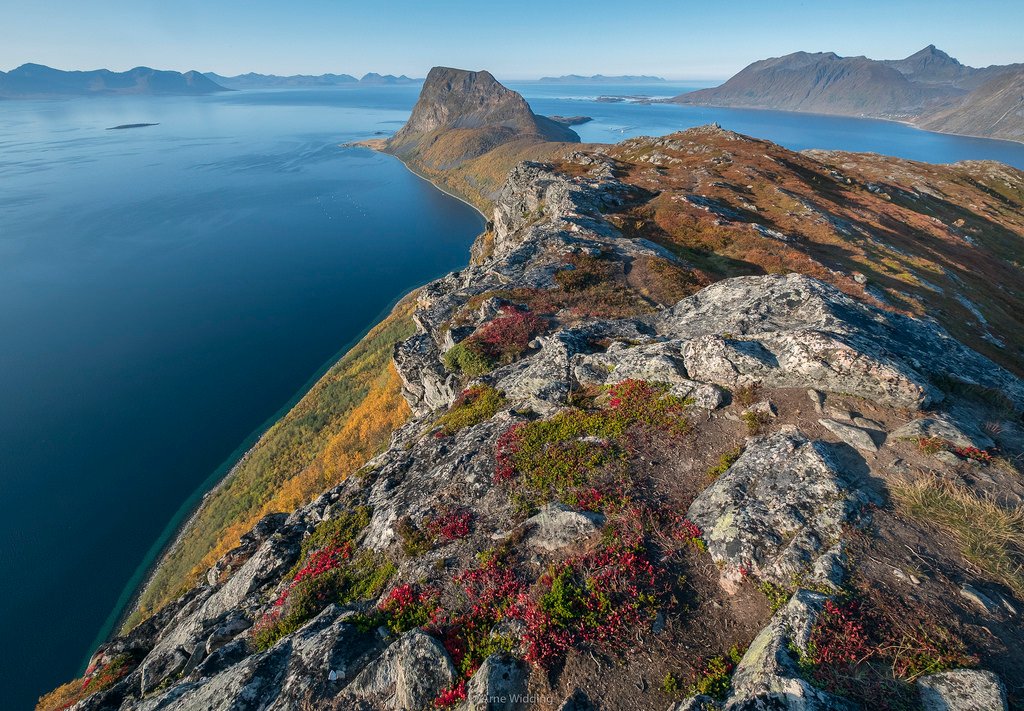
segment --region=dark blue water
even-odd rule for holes
[[[793,150],[816,148],[879,153],[934,163],[946,163],[969,159],[996,159],[1024,170],[1024,144],[947,135],[928,132],[897,122],[772,111],[701,107],[665,104],[607,103],[595,101],[597,96],[645,95],[654,98],[667,98],[708,85],[695,83],[636,85],[603,85],[565,86],[526,82],[509,84],[527,98],[536,112],[544,114],[591,116],[595,121],[572,128],[587,142],[614,142],[640,135],[661,135],[716,121],[727,129],[770,140]]]
[[[0,612],[7,652],[0,668],[4,707],[26,708],[40,693],[74,675],[126,585],[185,501],[256,430],[294,396],[319,368],[409,288],[466,263],[469,242],[482,226],[480,215],[416,178],[391,158],[337,144],[397,129],[415,102],[419,87],[347,87],[338,89],[241,92],[202,98],[95,99],[0,103],[0,499],[5,506],[0,522]],[[866,150],[937,162],[990,157],[1024,168],[1024,145],[937,135],[894,123],[772,112],[595,102],[599,94],[671,96],[697,85],[568,86],[516,84],[539,113],[590,115],[597,120],[576,129],[586,141],[615,141],[629,136],[662,134],[711,121],[794,148]],[[106,132],[107,127],[132,123],[160,123],[146,128]]]
[[[0,102],[0,501],[4,502],[0,525],[0,613],[3,621],[2,708],[28,708],[41,692],[73,676],[130,577],[184,500],[256,429],[292,397],[340,348],[369,326],[394,299],[417,285],[467,263],[469,243],[484,225],[478,213],[414,176],[392,158],[337,144],[400,126],[416,96],[416,88],[315,93],[234,94],[209,98]],[[107,132],[108,126],[159,121],[159,126]]]

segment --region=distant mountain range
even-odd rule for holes
[[[368,73],[359,79],[348,74],[298,75],[285,76],[250,73],[229,77],[213,73],[206,73],[205,77],[229,89],[256,89],[261,88],[335,86],[360,84],[369,85],[392,85],[415,84],[424,81],[403,75],[399,76]]]
[[[633,75],[607,76],[599,74],[588,76],[571,74],[557,77],[543,77],[538,81],[545,83],[588,84],[588,83],[601,84],[614,84],[633,83],[644,84],[665,82],[665,79],[657,76]]]
[[[975,68],[964,65],[932,44],[916,53],[901,60],[876,60],[865,57],[842,57],[834,53],[796,53],[754,62],[719,87],[679,95],[671,101],[684,104],[768,109],[906,120],[931,130],[1024,141],[1024,94],[1019,90],[1024,82],[1024,64]]]
[[[43,98],[65,96],[104,95],[195,95],[226,91],[225,87],[214,82],[199,72],[191,71],[185,73],[157,70],[146,67],[138,67],[125,72],[114,72],[104,69],[88,71],[65,71],[30,63],[5,73],[0,71],[0,98]]]

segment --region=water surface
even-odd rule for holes
[[[420,88],[409,86],[235,92],[200,98],[122,98],[0,102],[0,498],[6,505],[0,524],[0,607],[8,652],[0,669],[6,707],[25,708],[43,691],[73,676],[146,553],[193,492],[257,429],[294,396],[317,370],[406,290],[466,263],[470,241],[483,225],[479,214],[414,177],[392,158],[337,144],[396,130],[407,117]],[[927,133],[897,123],[763,111],[597,102],[598,94],[672,96],[700,85],[550,85],[514,84],[540,113],[595,117],[577,130],[585,141],[611,142],[638,135],[657,135],[711,122],[791,147],[874,151],[934,162],[990,157],[1024,168],[1024,145]],[[157,123],[137,130],[107,131],[114,125]]]
[[[417,94],[414,88],[347,92],[236,94],[204,98],[95,99],[0,103],[0,474],[0,560],[5,662],[0,668],[5,708],[27,708],[41,692],[73,676],[132,574],[182,503],[247,437],[288,401],[319,368],[409,289],[466,263],[469,245],[484,223],[478,213],[417,178],[393,158],[337,144],[400,126]],[[105,130],[127,123],[160,123],[140,130]]]

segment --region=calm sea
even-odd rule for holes
[[[415,102],[419,87],[347,88],[237,92],[201,98],[154,98],[0,102],[0,500],[5,504],[0,523],[0,601],[6,650],[0,670],[5,708],[27,708],[40,693],[80,672],[80,664],[153,547],[195,493],[331,359],[407,290],[467,262],[469,244],[484,224],[476,212],[411,175],[395,159],[338,144],[396,130]],[[992,157],[1024,168],[1024,145],[930,134],[895,123],[768,112],[597,102],[599,94],[671,96],[695,85],[577,86],[513,83],[540,113],[590,115],[596,120],[577,129],[585,141],[613,141],[634,135],[666,133],[711,121],[794,148],[869,150],[933,162]],[[112,131],[107,127],[136,123],[159,123],[150,127]]]

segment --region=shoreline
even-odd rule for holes
[[[138,609],[138,600],[165,559],[181,540],[195,520],[204,501],[223,486],[244,462],[265,434],[293,408],[326,373],[378,324],[404,299],[419,289],[422,285],[415,287],[394,299],[360,332],[323,364],[289,400],[246,438],[221,465],[216,468],[182,504],[148,552],[125,586],[114,608],[102,626],[82,666],[83,670],[97,647],[118,634],[122,625]]]
[[[680,106],[759,111],[766,111],[790,114],[797,114],[835,118],[843,118],[861,120],[870,120],[901,124],[925,132],[941,136],[951,136],[1024,145],[1024,138],[1019,139],[1005,138],[927,129],[907,119],[888,118],[876,116],[813,112],[764,107],[678,102],[670,99],[651,103],[660,103]]]
[[[221,488],[246,460],[265,434],[291,410],[330,369],[391,313],[398,304],[420,289],[425,284],[418,284],[390,301],[374,319],[321,366],[290,399],[242,442],[221,465],[216,468],[182,504],[146,554],[124,587],[114,607],[102,625],[80,666],[84,670],[97,647],[119,634],[121,626],[137,611],[139,599],[167,557],[178,545],[193,524],[205,500]],[[399,157],[376,148],[364,142],[340,144],[344,147],[361,147],[395,158],[414,175],[446,195],[471,207],[483,219],[485,231],[490,221],[478,206],[440,186],[417,171]],[[473,237],[473,244],[479,236],[482,232]]]
[[[452,198],[456,199],[474,209],[485,220],[485,226],[492,221],[479,207],[463,197],[440,185],[419,171],[408,162],[397,155],[384,150],[387,139],[373,138],[342,144],[343,147],[349,147],[364,148],[396,159],[415,176],[429,183],[435,188]]]

